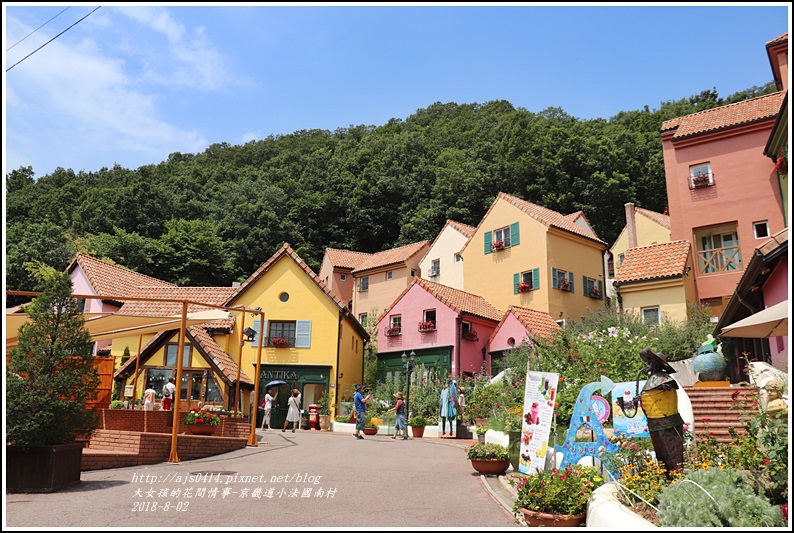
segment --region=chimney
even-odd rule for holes
[[[628,244],[629,248],[637,248],[637,236],[635,220],[635,213],[634,204],[629,202],[625,204],[626,224],[626,228],[628,236]]]

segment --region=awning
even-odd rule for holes
[[[91,335],[92,341],[107,340],[120,337],[148,334],[163,331],[181,328],[181,315],[158,316],[136,315],[116,313],[95,313],[93,314],[85,314],[85,328]],[[18,342],[17,336],[20,327],[30,319],[29,315],[22,313],[13,313],[5,316],[7,322],[6,337],[6,347],[16,346]],[[187,314],[187,326],[195,325],[214,320],[220,320],[228,318],[230,312],[214,309]]]
[[[745,338],[763,338],[784,336],[788,336],[788,312],[789,301],[785,300],[723,328],[719,336],[722,337]]]

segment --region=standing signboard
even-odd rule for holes
[[[528,371],[526,380],[523,416],[520,446],[519,472],[530,474],[544,469],[545,461],[554,413],[554,408],[559,374],[555,373]]]

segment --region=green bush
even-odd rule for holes
[[[422,416],[418,415],[410,418],[407,422],[408,425],[414,427],[423,427],[429,424],[428,423],[427,419]]]
[[[41,275],[44,291],[25,308],[32,320],[20,328],[18,345],[9,350],[6,371],[6,398],[12,400],[6,402],[6,442],[21,446],[45,446],[71,443],[79,436],[85,435],[97,427],[96,410],[86,410],[86,401],[96,396],[99,379],[93,361],[91,336],[84,326],[84,319],[77,300],[71,296],[73,283],[66,273],[43,271]]]
[[[713,468],[708,470],[698,470],[687,473],[684,480],[677,482],[662,490],[659,499],[659,517],[664,527],[746,527],[755,529],[761,527],[777,527],[785,525],[780,507],[772,505],[768,499],[756,493],[745,478],[732,469],[721,469]]]
[[[120,400],[112,400],[110,404],[110,409],[123,409],[125,406],[125,402]]]

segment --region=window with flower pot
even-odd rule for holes
[[[390,315],[389,320],[389,324],[384,333],[388,336],[394,336],[401,335],[401,315]]]
[[[559,290],[574,293],[574,273],[569,271],[555,268],[552,268],[552,287]]]
[[[359,281],[359,292],[368,292],[369,278],[368,276],[363,276]]]
[[[520,244],[519,226],[517,222],[509,225],[509,226],[490,231],[484,232],[484,253],[488,254]]]
[[[582,282],[583,280],[583,290],[585,295],[591,298],[602,299],[603,282],[600,280],[596,280],[583,275]]]
[[[465,340],[474,341],[478,340],[477,331],[472,328],[472,324],[468,322],[461,322],[461,338]]]
[[[513,276],[514,294],[533,291],[539,289],[539,268],[534,269],[514,274]]]
[[[297,326],[295,321],[269,321],[269,331],[266,346],[281,348],[286,347],[291,347],[295,346],[296,330]]]
[[[689,181],[691,189],[695,189],[710,186],[714,184],[712,171],[711,170],[710,163],[702,163],[700,164],[690,166],[690,172]]]
[[[434,309],[423,310],[423,321],[420,322],[418,326],[420,332],[436,331],[436,310]]]

